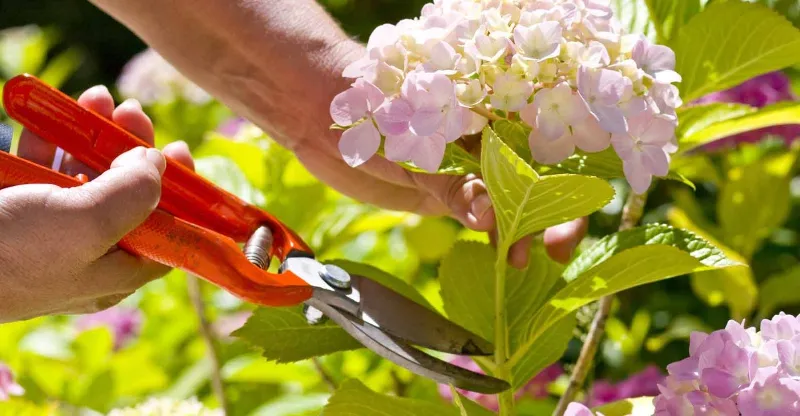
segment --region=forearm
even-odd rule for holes
[[[345,65],[357,57],[361,47],[349,38],[317,3],[310,0],[89,0],[129,28],[186,76],[235,111],[258,125],[286,147],[295,148],[298,144],[318,137],[332,123],[327,116],[330,102],[333,96],[347,87],[348,81],[340,76]]]

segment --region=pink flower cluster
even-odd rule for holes
[[[655,398],[656,416],[725,415],[760,416],[800,415],[800,321],[797,317],[781,313],[768,320],[762,320],[760,333],[753,327],[747,328],[734,321],[729,321],[725,328],[708,334],[697,332],[690,335],[690,357],[667,366],[669,375],[659,387],[662,393]]]
[[[658,367],[654,365],[650,365],[640,372],[632,375],[624,380],[617,383],[613,383],[607,380],[598,380],[593,383],[589,395],[590,399],[588,404],[592,407],[600,406],[617,401],[630,398],[645,397],[652,397],[659,393],[658,385],[665,379],[664,375]]]
[[[674,70],[675,56],[672,50],[636,34],[627,34],[613,16],[607,0],[436,0],[423,6],[420,17],[377,27],[369,38],[365,56],[349,65],[342,76],[355,79],[350,88],[334,98],[329,109],[334,122],[344,130],[338,146],[347,164],[358,166],[370,159],[382,146],[387,160],[410,163],[429,172],[437,171],[444,157],[446,146],[466,134],[478,133],[492,120],[518,114],[532,129],[528,142],[535,161],[553,165],[572,155],[577,148],[590,153],[613,147],[622,160],[625,176],[636,192],[645,192],[654,176],[667,175],[671,153],[678,149],[674,133],[678,121],[674,109],[682,104],[677,88],[671,84],[682,79]]]
[[[556,363],[544,369],[534,377],[523,387],[516,392],[515,396],[516,400],[525,397],[536,399],[543,399],[549,396],[548,386],[564,373],[561,366]],[[497,395],[489,395],[458,389],[456,390],[465,397],[479,404],[488,409],[496,411],[499,409]],[[460,367],[483,374],[482,369],[473,361],[468,357],[457,357],[450,362]],[[438,388],[440,396],[448,400],[452,400],[452,392],[448,385],[440,384]]]

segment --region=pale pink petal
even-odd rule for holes
[[[532,127],[536,125],[536,120],[538,113],[538,108],[535,103],[530,103],[521,110],[519,114],[520,118],[527,124]]]
[[[336,95],[332,101],[330,107],[330,114],[335,123],[342,126],[349,126],[360,120],[367,115],[368,110],[367,95],[363,89],[353,87]]]
[[[615,151],[621,159],[625,160],[633,157],[633,153],[639,150],[635,150],[635,141],[627,132],[622,134],[611,134],[611,143]]]
[[[557,115],[550,112],[540,112],[537,118],[536,126],[541,134],[543,136],[547,139],[552,141],[557,139],[564,135],[566,127],[562,120]]]
[[[672,70],[663,70],[655,73],[654,76],[655,80],[660,83],[669,84],[683,81],[681,75],[676,72]]]
[[[669,47],[662,45],[651,45],[647,48],[646,55],[646,62],[643,68],[646,72],[654,73],[666,70],[672,70],[675,68],[676,58],[675,53]]]
[[[596,116],[601,127],[608,132],[616,134],[625,133],[628,129],[628,125],[621,109],[615,106],[614,107],[596,106],[592,106],[592,113]]]
[[[417,142],[420,138],[409,131],[404,134],[393,136],[387,136],[384,145],[385,157],[389,160],[397,162],[402,162],[410,160],[411,156],[410,156]]]
[[[419,136],[427,136],[433,134],[441,127],[444,120],[444,114],[441,108],[429,107],[419,109],[414,113],[410,120],[410,125],[412,132]]]
[[[409,128],[409,122],[414,112],[410,105],[405,99],[399,97],[389,101],[387,100],[374,114],[374,118],[380,131],[385,135],[397,135],[405,133]]]
[[[675,131],[675,127],[671,121],[663,117],[650,115],[651,119],[648,125],[639,135],[639,139],[646,143],[650,144],[663,146],[670,142],[674,135]]]
[[[630,160],[623,159],[623,170],[627,181],[631,186],[632,190],[637,194],[644,194],[650,186],[652,181],[652,177],[651,173],[647,171],[637,158]]]
[[[600,69],[591,77],[594,84],[591,88],[597,91],[598,103],[607,106],[612,106],[618,103],[621,99],[630,81],[619,72],[605,69]]]
[[[384,93],[377,87],[373,84],[363,79],[357,79],[354,84],[355,88],[359,88],[365,92],[365,96],[368,103],[368,111],[374,111],[382,105],[386,99]]]
[[[575,148],[571,135],[567,132],[556,140],[550,140],[544,137],[534,129],[529,136],[529,144],[533,158],[539,163],[547,165],[559,163],[570,156],[574,153]]]
[[[570,94],[564,104],[560,106],[559,111],[562,116],[565,123],[572,125],[580,123],[590,115],[589,109],[586,105],[585,101],[581,99],[577,93],[573,93],[570,89]]]
[[[378,61],[370,58],[366,56],[364,56],[346,66],[341,75],[346,78],[360,78],[366,74],[377,65]]]
[[[468,135],[476,134],[482,132],[488,123],[488,119],[475,113],[471,111],[467,111],[468,123],[467,127],[465,129],[463,134]]]
[[[576,402],[571,402],[567,407],[565,411],[564,416],[594,416],[593,412],[583,404]]]
[[[668,174],[669,168],[669,160],[664,150],[660,147],[646,144],[642,146],[642,162],[650,172],[656,176],[660,176],[662,177]]]
[[[410,159],[416,166],[429,172],[434,173],[438,170],[444,156],[446,145],[444,138],[440,135],[436,134],[431,136],[420,138],[417,145],[413,148],[410,154]]]
[[[356,167],[362,164],[372,157],[380,147],[381,139],[380,134],[370,118],[367,120],[343,132],[338,147],[346,163],[352,167]]]
[[[584,122],[577,126],[573,126],[573,141],[576,146],[582,150],[588,152],[598,152],[606,149],[610,144],[611,134],[602,129],[594,117],[587,116]]]
[[[449,143],[456,140],[462,136],[469,122],[468,116],[471,111],[461,106],[456,105],[450,108],[446,115],[441,133],[446,142]]]
[[[727,398],[737,391],[739,387],[739,383],[735,376],[725,371],[715,368],[707,368],[702,371],[701,378],[703,384],[707,386],[709,392],[714,395],[721,398]]]
[[[368,40],[367,49],[369,51],[391,45],[399,40],[400,32],[396,26],[391,24],[382,24],[375,28],[372,32]]]

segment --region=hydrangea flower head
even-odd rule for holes
[[[694,332],[690,339],[689,357],[667,367],[669,375],[659,386],[660,393],[654,400],[657,416],[703,415],[708,414],[754,416],[776,416],[800,414],[800,379],[798,371],[800,362],[800,322],[797,317],[780,313],[769,319],[762,320],[759,331],[730,320],[726,328],[707,334]]]
[[[434,0],[423,7],[419,17],[377,27],[370,36],[364,56],[347,66],[342,75],[354,80],[350,88],[334,98],[330,114],[339,129],[343,129],[339,147],[344,160],[354,168],[366,162],[383,148],[386,159],[410,163],[429,172],[437,172],[448,148],[460,137],[477,133],[488,124],[499,119],[523,120],[531,129],[529,145],[534,160],[543,164],[556,164],[571,156],[577,149],[591,153],[607,149],[611,144],[625,164],[624,174],[636,193],[646,192],[654,176],[665,176],[671,156],[677,149],[674,137],[677,120],[674,109],[682,104],[675,83],[682,79],[674,70],[675,54],[669,47],[654,44],[642,35],[626,33],[615,19],[607,0]]]
[[[184,99],[191,103],[202,104],[209,102],[212,98],[209,94],[184,76],[153,49],[148,48],[132,58],[123,69],[117,83],[117,87],[122,95],[126,98],[135,98],[143,105],[150,105],[161,102],[170,102],[178,98]]]
[[[220,409],[216,409],[212,410],[207,408],[195,398],[193,397],[186,400],[178,400],[170,398],[152,398],[136,406],[125,408],[114,409],[109,412],[107,416],[221,416],[225,413]]]

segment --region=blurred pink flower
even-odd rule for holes
[[[20,385],[15,382],[13,374],[10,368],[0,361],[0,401],[8,400],[12,396],[20,396],[24,394],[25,390]]]
[[[155,51],[151,49],[146,50],[134,56],[125,66],[117,82],[117,88],[125,98],[135,98],[143,105],[150,105],[161,102],[170,102],[180,97],[192,103],[201,104],[209,102],[212,98],[209,94],[184,76]]]
[[[599,380],[594,382],[590,390],[590,397],[589,406],[594,407],[620,400],[645,396],[655,396],[659,394],[658,384],[664,380],[665,376],[657,366],[651,365],[642,371],[633,375],[618,383],[612,383],[606,380]]]
[[[730,89],[709,94],[697,100],[692,104],[723,103],[740,103],[760,108],[775,103],[791,101],[797,101],[798,97],[792,92],[790,81],[782,71],[777,71],[758,76]],[[743,143],[756,143],[768,135],[778,136],[788,143],[800,137],[800,120],[797,124],[792,124],[768,127],[734,135],[702,146],[703,150],[711,151],[734,146]]]
[[[517,399],[524,397],[536,399],[543,399],[549,397],[548,388],[549,384],[556,380],[559,376],[563,374],[563,370],[559,363],[556,363],[543,370],[535,376],[524,386],[517,391],[515,395]],[[463,396],[479,404],[488,409],[496,411],[499,409],[496,395],[489,395],[456,389]],[[468,357],[457,357],[449,362],[463,368],[483,374],[483,370],[472,360]],[[438,384],[438,390],[440,395],[447,400],[453,400],[452,392],[449,386],[444,384]]]
[[[80,316],[76,322],[76,327],[79,331],[83,331],[101,326],[105,326],[111,331],[114,341],[114,349],[117,350],[123,347],[137,336],[141,326],[143,318],[141,312],[135,308],[128,308],[120,306],[117,306],[92,314]]]

